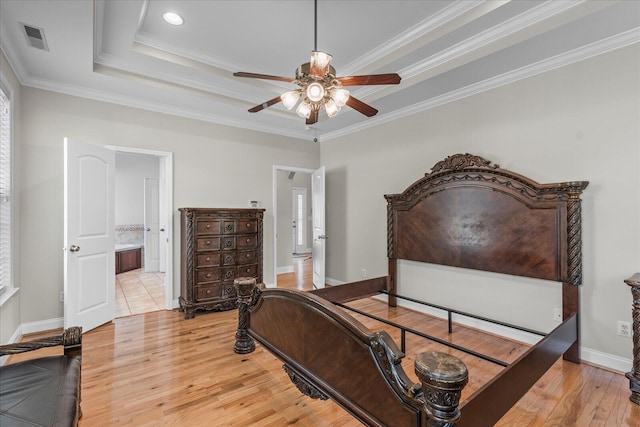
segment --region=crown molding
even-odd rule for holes
[[[9,46],[6,45],[5,40],[8,40],[5,36],[4,31],[0,27],[0,49],[12,69],[14,74],[21,85],[24,86],[27,74],[22,65],[19,61],[15,60],[15,56]]]
[[[307,140],[308,136],[304,131],[288,131],[283,129],[246,120],[240,120],[214,114],[197,111],[157,102],[152,102],[138,98],[126,96],[89,88],[42,79],[29,78],[25,81],[24,86],[40,89],[62,94],[129,107],[191,119],[248,130],[284,136],[298,139]]]
[[[640,28],[635,28],[619,34],[546,59],[476,83],[457,90],[440,95],[384,115],[374,117],[364,122],[322,135],[322,142],[344,136],[424,111],[508,84],[560,68],[606,53],[635,44],[640,43]]]
[[[481,3],[476,3],[464,1],[455,1],[437,13],[396,36],[388,41],[347,64],[342,71],[346,75],[351,75],[371,65],[417,41],[432,33],[437,29],[451,22],[455,19],[472,10],[477,8]]]

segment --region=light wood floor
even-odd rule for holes
[[[194,319],[184,320],[183,314],[176,311],[162,311],[120,318],[83,335],[82,410],[81,426],[283,426],[293,424],[303,426],[357,426],[362,425],[332,401],[315,401],[299,393],[282,369],[282,363],[258,345],[255,353],[239,355],[232,352],[238,312],[234,311],[198,314]],[[498,426],[640,426],[640,407],[629,402],[629,383],[623,375],[586,364],[577,365],[559,360],[499,422]],[[523,345],[457,326],[449,337],[444,322],[403,308],[390,308],[377,300],[365,299],[350,304],[373,313],[509,361],[513,360],[527,348]],[[499,368],[470,356],[454,352],[469,366],[470,380],[463,394],[463,400],[493,376]],[[404,370],[416,382],[412,360],[418,352],[433,349],[443,350],[440,346],[407,336],[407,356],[403,362]],[[310,288],[310,275],[302,262],[292,273],[278,278],[280,287]],[[355,315],[361,322],[373,329],[386,329],[399,344],[399,333],[368,319]]]

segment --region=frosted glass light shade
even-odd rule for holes
[[[312,51],[311,53],[310,68],[313,75],[317,75],[323,77],[326,73],[333,55],[327,53],[319,51]],[[315,71],[320,71],[317,73],[313,72]]]
[[[298,107],[296,111],[296,112],[300,117],[305,118],[309,118],[311,111],[311,106],[307,101],[303,101]]]
[[[346,105],[350,95],[349,91],[344,89],[334,89],[331,93],[331,97],[339,107]]]
[[[338,114],[341,108],[337,104],[334,100],[330,99],[324,104],[327,115],[331,118]]]
[[[299,99],[300,97],[300,92],[298,91],[290,91],[281,95],[281,99],[283,103],[284,106],[289,110],[291,110],[295,105]]]
[[[306,94],[308,99],[313,102],[317,102],[323,99],[325,95],[325,88],[319,83],[315,82],[308,85],[306,90]]]

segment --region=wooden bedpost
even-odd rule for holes
[[[236,340],[234,347],[234,352],[241,354],[245,354],[253,352],[255,349],[254,339],[249,336],[247,331],[248,327],[248,307],[250,304],[254,290],[257,286],[255,277],[241,277],[234,280],[234,287],[235,287],[238,300],[238,328],[235,336]]]
[[[633,325],[633,360],[632,371],[626,373],[626,377],[629,379],[631,392],[630,399],[633,403],[640,405],[640,273],[636,273],[630,278],[624,281],[631,287],[633,302],[633,309],[632,313]]]
[[[453,426],[460,418],[459,402],[462,390],[468,381],[468,371],[466,366],[460,359],[443,352],[430,351],[418,354],[415,361],[415,372],[421,382],[424,399],[424,407],[427,418],[427,427],[446,427]]]

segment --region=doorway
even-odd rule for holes
[[[280,278],[286,286],[300,288],[305,286],[305,281],[310,282],[306,285],[311,286],[311,276],[301,271],[309,272],[312,263],[311,246],[313,239],[311,224],[312,207],[311,202],[311,176],[314,170],[310,169],[286,166],[274,166],[273,175],[274,239],[274,286],[279,286],[278,275],[287,275]]]
[[[116,151],[116,177],[115,228],[116,258],[118,258],[118,250],[132,251],[139,260],[137,264],[128,265],[124,270],[116,273],[116,310],[115,317],[120,317],[173,308],[172,245],[172,217],[171,213],[172,197],[172,153],[121,147],[107,147]]]

